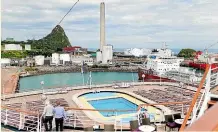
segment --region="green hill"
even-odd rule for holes
[[[68,38],[65,33],[63,28],[59,25],[57,25],[52,31],[52,32],[45,37],[41,39],[33,41],[33,45],[34,49],[39,49],[46,50],[57,51],[63,48],[64,47],[70,46],[70,43]]]
[[[188,49],[190,48],[186,49],[183,49],[179,52],[178,57],[191,58],[193,58],[195,56],[195,52],[197,52],[193,49]]]
[[[27,42],[21,41],[7,42],[9,41],[2,41],[1,46],[2,51],[4,48],[4,44],[12,43],[17,44],[21,44],[23,48],[24,46],[24,44],[31,44],[31,46],[32,50],[28,51],[3,51],[1,52],[1,56],[4,58],[24,58],[27,56],[43,55],[47,56],[51,56],[53,52],[61,52],[64,47],[70,46],[70,43],[68,38],[65,33],[63,28],[59,25],[57,25],[52,31],[52,32],[45,37],[41,39],[37,40],[27,40]]]

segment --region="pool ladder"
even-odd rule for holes
[[[108,117],[112,116],[116,116],[116,112],[114,110],[111,114],[111,116],[109,111],[106,116]]]

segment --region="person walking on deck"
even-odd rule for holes
[[[51,131],[52,129],[52,123],[54,114],[53,111],[54,113],[54,108],[50,103],[48,100],[46,103],[46,107],[45,105],[43,113],[44,118],[44,122],[45,130],[47,131]],[[49,124],[49,130],[48,127],[48,122]]]
[[[58,131],[59,130],[59,126],[60,127],[60,131],[63,131],[63,122],[66,117],[66,113],[65,112],[64,107],[60,106],[60,102],[58,101],[57,100],[57,105],[54,109],[55,117],[56,131]]]

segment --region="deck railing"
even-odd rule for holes
[[[14,108],[3,106],[1,106],[1,123],[5,124],[4,125],[13,127],[18,129],[18,130],[35,131],[40,131],[40,124],[41,122],[39,113],[36,113],[24,110]]]
[[[67,126],[75,128],[84,128],[88,127],[99,128],[103,128],[105,124],[110,124],[114,125],[115,132],[117,130],[130,129],[129,125],[129,121],[132,120],[136,120],[140,121],[139,114],[143,108],[147,109],[149,105],[150,106],[162,106],[162,107],[170,105],[176,105],[183,108],[184,106],[185,105],[190,104],[190,101],[186,101],[184,102],[168,102],[149,104],[143,104],[138,106],[138,109],[126,110],[105,110],[89,109],[79,108],[65,107],[66,113],[67,111],[67,117],[64,121],[64,126]],[[41,118],[39,113],[37,112],[32,112],[25,110],[19,109],[3,106],[1,106],[1,122],[7,125],[15,127],[21,130],[36,131],[40,131],[44,130],[44,127],[42,123],[42,118]],[[149,112],[149,116],[152,122],[156,123],[154,124],[160,123],[164,121],[164,115],[166,115],[176,113],[172,111],[167,112],[163,110],[164,111],[159,111],[162,113],[156,112],[158,111]],[[182,110],[182,115],[188,114],[187,113],[187,112],[183,110]],[[175,112],[177,113],[181,113],[181,112]],[[129,114],[127,115],[125,117],[125,114]],[[122,113],[122,116],[119,115]]]
[[[197,112],[196,108],[197,108],[202,109],[200,110],[200,113],[201,115],[203,111],[202,110],[203,109],[205,108],[202,108],[206,106],[205,105],[208,105],[204,103],[206,102],[203,102],[202,107],[200,108],[200,104],[199,107],[198,106],[197,101],[199,94],[200,96],[201,90],[204,86],[206,79],[208,75],[209,73],[210,75],[211,65],[209,64],[207,64],[206,69],[203,76],[201,81],[195,94],[193,98],[190,106],[187,113],[182,125],[180,129],[180,131],[183,131],[184,130],[188,120],[190,117],[193,110],[193,114],[192,123],[195,118],[196,118]],[[211,85],[207,86],[209,85],[206,85],[206,89],[209,89],[210,86]],[[206,83],[210,83],[210,79],[208,80],[207,80],[208,82]],[[207,92],[206,90],[205,92]]]

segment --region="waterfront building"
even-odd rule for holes
[[[96,59],[97,63],[106,64],[112,64],[113,62],[113,46],[111,45],[107,45],[103,46],[103,51],[97,51],[96,54]]]
[[[27,58],[26,59],[26,65],[30,67],[31,66],[35,66],[35,60],[33,58],[29,57]]]
[[[29,44],[25,44],[25,50],[31,50],[31,45]]]
[[[96,54],[96,62],[98,63],[102,63],[102,51],[97,51]]]
[[[59,65],[60,59],[60,57],[58,53],[54,53],[52,54],[51,65]]]
[[[19,44],[5,44],[5,48],[4,49],[5,51],[14,50],[22,50],[22,46]]]
[[[35,56],[35,65],[40,66],[44,65],[44,61],[45,57],[42,55],[37,55],[39,56]]]
[[[83,48],[79,46],[73,46],[71,47],[64,47],[63,50],[64,53],[69,53],[73,55],[79,55],[86,54],[87,53],[87,49],[85,48]]]
[[[70,54],[60,54],[60,64],[65,65],[65,63],[69,63],[71,61]]]
[[[2,67],[6,66],[10,66],[11,62],[11,59],[7,58],[1,58],[1,65]]]
[[[67,63],[67,65],[71,64],[71,58],[69,53],[60,54],[56,53],[53,53],[52,56],[51,61],[51,65],[57,65],[55,66],[62,65],[66,65]]]
[[[102,64],[112,64],[113,56],[113,46],[111,45],[106,45],[104,47],[103,45],[103,50],[102,54],[103,52],[102,57]]]
[[[94,62],[93,58],[88,57],[84,56],[71,56],[72,63],[79,65],[87,64],[88,66],[92,66]]]
[[[51,65],[51,57],[46,57],[44,60],[44,65]]]

